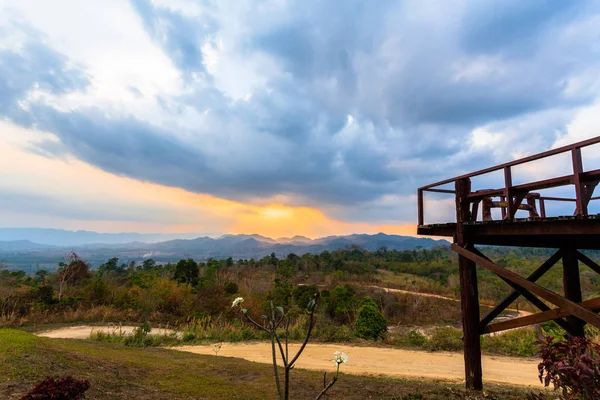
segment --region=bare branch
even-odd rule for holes
[[[315,399],[316,400],[318,400],[322,398],[325,394],[337,381],[337,376],[336,376],[324,388]],[[324,384],[325,382],[325,377],[324,379]],[[326,374],[325,375],[326,377]]]
[[[308,314],[310,315],[309,326],[308,331],[304,340],[301,346],[296,355],[289,364],[290,367],[294,365],[294,364],[301,354],[306,346],[310,338],[311,333],[314,326],[314,307],[313,310]]]

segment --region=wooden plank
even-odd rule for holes
[[[565,296],[565,298],[576,303],[581,303],[582,299],[582,296],[578,261],[576,249],[571,246],[563,248],[562,256],[563,260],[563,285]],[[573,328],[572,332],[569,332],[574,336],[581,337],[585,336],[584,331],[585,322],[578,318],[571,316],[567,316],[567,321]]]
[[[455,194],[455,192],[454,190],[440,189],[432,188],[430,189],[425,189],[424,191],[436,193],[454,194]]]
[[[479,328],[479,304],[476,269],[475,263],[467,257],[459,256],[459,267],[461,310],[461,317],[463,329],[463,338],[466,388],[472,390],[483,390],[482,379],[481,350]],[[469,238],[464,224],[471,220],[470,200],[468,196],[471,191],[471,179],[457,180],[455,185],[456,197],[456,213],[457,219],[455,241],[462,246],[468,246]]]
[[[521,295],[527,299],[531,304],[538,308],[542,312],[550,310],[548,306],[534,295],[527,290],[520,286],[503,277],[499,277],[504,281]],[[573,336],[577,336],[578,332],[577,330],[573,329],[569,322],[558,318],[555,322],[566,331]],[[484,255],[477,249],[471,250],[476,254],[491,262],[491,261],[488,257]]]
[[[551,310],[526,316],[517,318],[488,325],[483,328],[483,333],[490,333],[537,324],[569,316],[571,313],[563,308],[557,308]],[[580,303],[580,306],[595,312],[600,311],[600,298],[588,300]]]
[[[421,189],[428,189],[454,182],[460,179],[469,178],[500,170],[508,166],[514,166],[548,157],[554,155],[560,154],[571,150],[576,147],[581,148],[600,143],[600,136],[598,136],[593,138],[547,151],[513,161],[487,168],[471,173],[448,179],[421,187]]]
[[[489,189],[476,191],[469,194],[469,197],[471,200],[476,199],[482,199],[486,197],[492,197],[499,196],[503,194],[505,190],[506,189],[503,188],[499,189]]]
[[[578,259],[586,265],[591,269],[597,273],[600,274],[600,265],[599,265],[589,258],[584,254],[578,251],[577,250],[577,255]]]
[[[494,320],[494,319],[520,296],[520,292],[513,290],[509,295],[505,297],[502,301],[484,317],[480,320],[480,329],[484,327]],[[538,268],[526,278],[531,282],[535,282],[554,266],[562,257],[560,248]]]
[[[533,182],[514,186],[513,188],[515,192],[526,192],[545,189],[563,186],[571,184],[573,180],[573,176],[571,175],[564,176],[543,180]]]
[[[462,256],[495,273],[499,276],[503,277],[537,295],[543,299],[555,305],[569,310],[571,314],[599,328],[600,328],[600,316],[580,306],[576,303],[558,295],[553,292],[527,280],[511,271],[501,267],[470,251],[461,247],[456,244],[452,244],[452,250]]]

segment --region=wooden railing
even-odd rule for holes
[[[529,211],[530,218],[546,218],[546,201],[575,202],[575,210],[574,215],[583,216],[588,215],[588,205],[590,201],[600,199],[600,197],[593,197],[594,190],[600,181],[600,169],[584,171],[581,153],[582,148],[600,143],[600,136],[499,165],[424,186],[418,189],[418,226],[424,226],[424,192],[455,194],[455,190],[439,188],[441,186],[497,171],[503,171],[504,177],[504,188],[480,190],[469,193],[468,197],[472,207],[471,214],[471,221],[475,221],[478,214],[479,205],[482,204],[482,221],[491,220],[491,208],[501,208],[502,219],[513,219],[518,209]],[[512,167],[567,152],[571,152],[572,168],[573,172],[567,175],[520,185],[513,185],[512,176]],[[575,198],[545,197],[534,191],[564,186],[575,185]],[[525,199],[526,203],[522,204]]]

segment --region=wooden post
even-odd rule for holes
[[[461,293],[461,305],[463,332],[466,389],[482,390],[482,377],[481,354],[479,327],[479,305],[476,266],[474,262],[465,257],[459,255],[459,270]],[[456,195],[457,229],[454,242],[459,246],[473,249],[473,245],[468,236],[468,232],[464,224],[468,223],[471,219],[468,195],[471,191],[471,182],[469,178],[455,181]]]
[[[418,225],[421,226],[424,224],[424,208],[423,191],[420,189],[418,189]]]
[[[562,255],[563,263],[563,282],[565,298],[577,303],[582,303],[582,296],[580,280],[579,263],[577,251],[570,245],[563,249]],[[568,316],[566,319],[571,326],[571,334],[575,336],[584,336],[584,328],[585,322],[578,318],[573,316]]]
[[[576,209],[574,215],[587,215],[587,204],[584,199],[585,194],[584,191],[584,185],[581,181],[581,177],[580,174],[583,173],[583,165],[580,148],[573,148],[572,153],[573,173],[575,190],[576,194]]]
[[[512,177],[511,169],[510,165],[504,168],[505,185],[504,194],[506,198],[507,204],[506,211],[506,215],[502,218],[507,219],[511,219],[515,216],[516,210],[513,201]]]

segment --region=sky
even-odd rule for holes
[[[300,235],[312,237],[354,233],[415,234],[417,187],[600,134],[600,3],[592,1],[508,0],[406,1],[168,0],[53,0],[0,0],[0,226],[5,227],[46,227],[114,232],[257,233],[274,237]],[[568,167],[567,160],[558,158],[514,171],[515,183],[542,177]],[[426,197],[426,221],[439,222],[453,218],[453,197]],[[600,145],[584,151],[584,167],[600,169]]]

